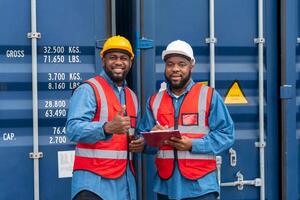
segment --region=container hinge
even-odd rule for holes
[[[217,43],[217,38],[213,37],[209,38],[206,38],[205,41],[207,43]]]
[[[294,97],[294,90],[292,85],[282,85],[284,86],[280,86],[280,98],[283,99],[290,99]]]
[[[149,49],[154,47],[154,40],[143,37],[138,40],[137,41],[136,48],[139,49]]]
[[[258,44],[262,43],[263,45],[265,42],[265,38],[254,38],[254,43]]]
[[[266,142],[264,141],[262,142],[255,142],[255,147],[261,148],[265,148],[266,146]]]
[[[41,38],[41,33],[37,32],[29,32],[31,33],[27,33],[27,38],[34,39],[32,38],[39,39]]]
[[[297,38],[297,43],[300,43],[300,38]]]
[[[29,158],[32,159],[38,159],[43,158],[43,152],[32,152],[30,153],[29,154]]]

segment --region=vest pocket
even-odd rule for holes
[[[182,113],[181,115],[182,125],[185,126],[198,126],[199,124],[198,117],[198,113]]]

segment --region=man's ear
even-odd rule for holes
[[[102,65],[106,64],[105,63],[105,56],[102,57],[104,58],[101,58]]]
[[[193,63],[191,66],[191,71],[193,71],[195,65]]]

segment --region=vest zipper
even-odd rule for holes
[[[174,130],[177,130],[178,128],[178,123],[180,112],[182,105],[182,104],[184,101],[189,91],[185,94],[184,95],[183,99],[179,107],[178,115],[176,116],[175,106],[174,105],[173,100],[172,98],[172,102],[174,113]],[[174,159],[176,163],[178,159],[178,157],[177,148],[176,150],[174,147]]]

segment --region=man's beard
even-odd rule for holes
[[[124,81],[129,71],[127,71],[125,70],[123,74],[121,75],[123,76],[115,76],[113,72],[109,70],[105,67],[104,68],[104,69],[106,73],[112,81],[117,83],[122,82]]]
[[[191,76],[191,72],[189,72],[189,74],[184,78],[179,81],[180,82],[173,83],[171,79],[166,76],[166,73],[164,74],[165,78],[168,82],[170,84],[170,88],[173,89],[179,89],[184,88],[189,81]]]

